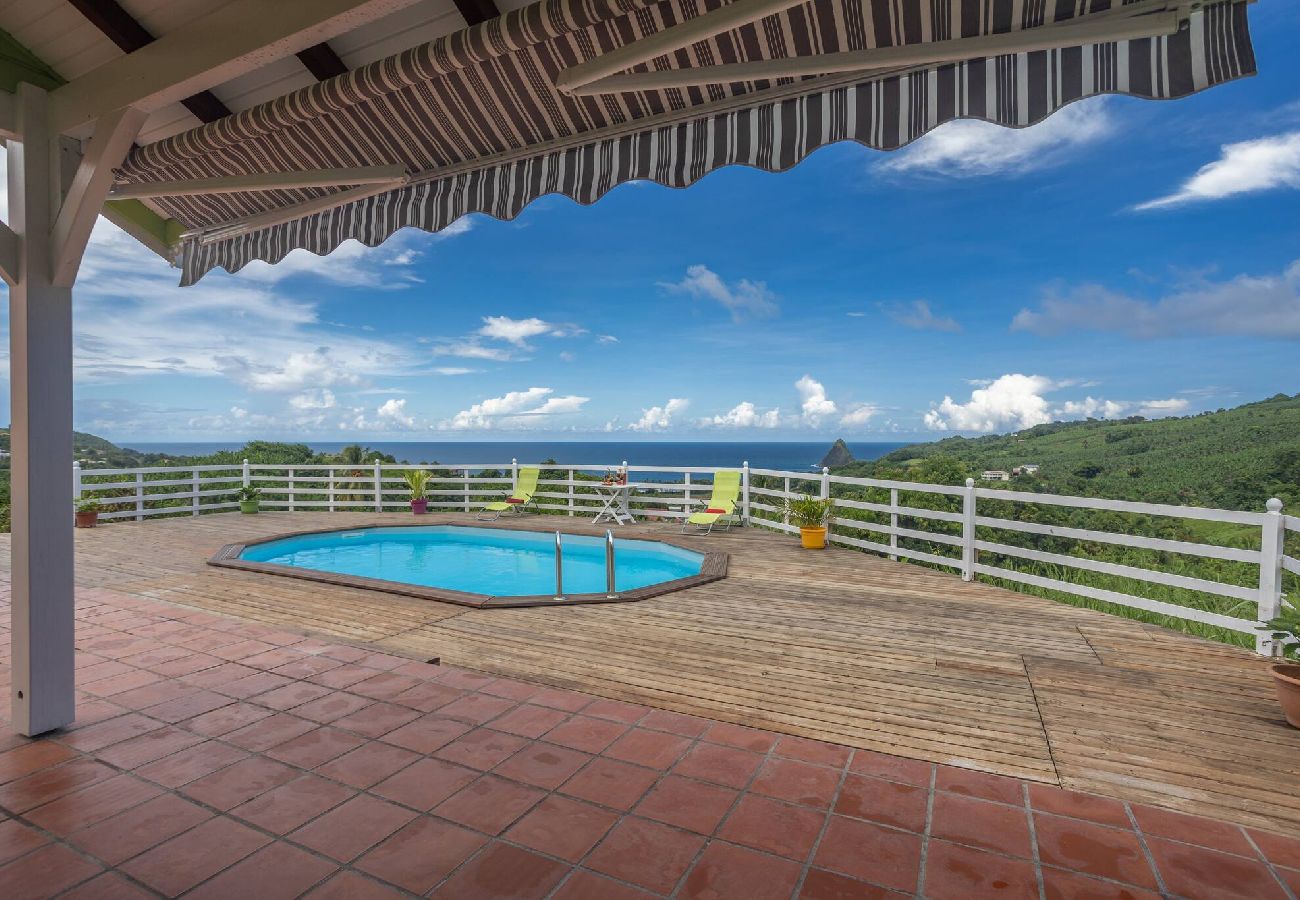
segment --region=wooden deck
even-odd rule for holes
[[[213,567],[204,562],[218,547],[245,539],[350,521],[410,524],[409,515],[298,513],[218,515],[106,526],[77,533],[77,582],[378,647],[418,659],[440,657],[448,663],[842,744],[1052,783],[1300,835],[1300,732],[1287,727],[1278,712],[1263,662],[1253,654],[1095,612],[1071,607],[848,550],[802,551],[792,538],[742,529],[685,542],[731,554],[728,578],[638,603],[561,608],[473,609],[395,595]],[[579,520],[547,517],[522,520],[510,526],[597,533]],[[671,530],[659,525],[621,528],[620,535],[653,537]],[[465,521],[465,516],[430,517],[431,521]],[[8,570],[7,535],[0,568]]]

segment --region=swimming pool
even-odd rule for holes
[[[512,605],[505,601],[526,598],[534,603],[554,600],[556,594],[555,533],[450,525],[376,526],[284,536],[225,548],[211,563],[347,584],[411,589],[399,592],[482,605]],[[717,557],[660,541],[618,538],[615,542],[615,589],[620,598],[639,599],[638,593],[668,585],[689,586],[719,572]],[[561,534],[563,595],[570,600],[606,599],[606,549],[603,537]]]

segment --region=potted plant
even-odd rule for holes
[[[1284,600],[1279,616],[1260,628],[1270,633],[1275,654],[1279,661],[1270,667],[1279,702],[1287,722],[1300,729],[1300,664],[1288,661],[1300,660],[1300,610]]]
[[[831,508],[831,501],[815,498],[809,494],[797,499],[785,499],[784,510],[791,523],[800,528],[802,547],[809,549],[823,549],[826,544],[826,524]]]
[[[402,476],[409,488],[411,497],[410,504],[413,514],[418,515],[426,514],[428,502],[426,494],[427,485],[430,479],[430,473],[425,470],[405,470]]]
[[[79,498],[75,503],[74,523],[77,528],[92,528],[96,526],[99,512],[99,500],[92,498]]]
[[[261,493],[260,489],[251,485],[241,487],[236,494],[241,514],[257,514],[260,509],[260,505],[259,498]]]

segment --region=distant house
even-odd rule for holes
[[[1035,474],[1039,471],[1040,466],[1036,464],[1024,464],[1013,469],[1011,475],[1031,475]]]
[[[988,481],[1009,481],[1011,477],[1011,473],[1004,470],[987,470],[982,473],[982,479]]]

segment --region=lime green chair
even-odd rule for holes
[[[739,503],[741,472],[732,470],[723,470],[715,473],[712,494],[703,511],[692,513],[687,516],[683,524],[683,533],[694,527],[697,533],[708,534],[720,523],[722,528],[728,528],[732,522],[736,520],[736,508]]]
[[[511,511],[518,515],[522,515],[527,507],[533,507],[533,511],[537,512],[535,495],[538,487],[539,471],[538,467],[524,467],[519,470],[516,486],[503,500],[487,504],[477,517],[479,520],[488,521],[497,519],[502,513]]]

